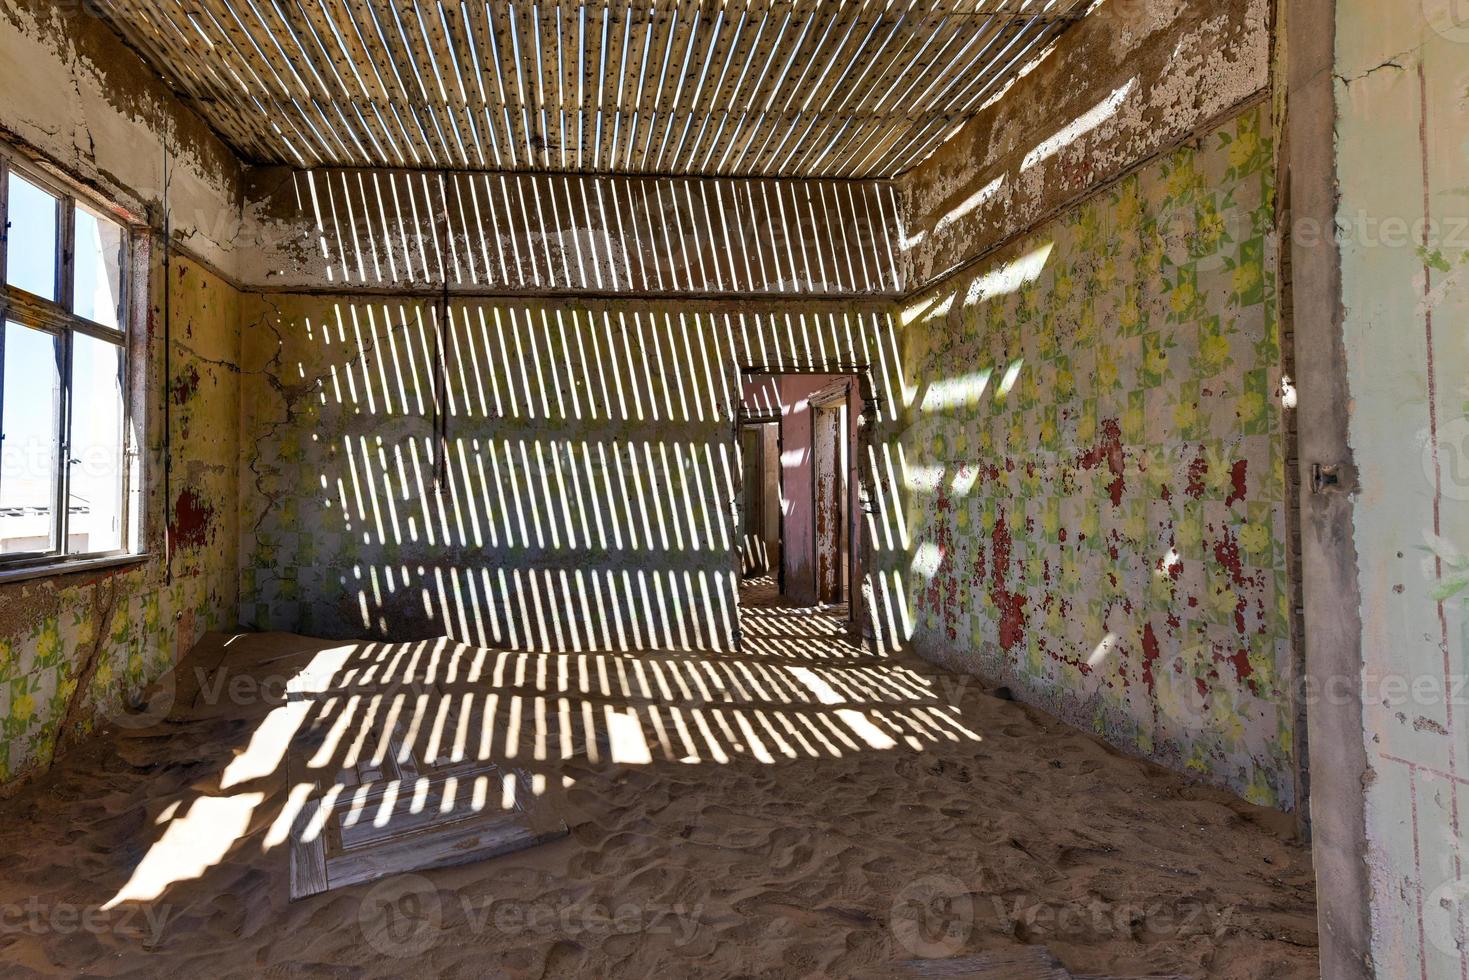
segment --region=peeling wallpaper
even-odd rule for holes
[[[45,578],[0,587],[0,784],[49,766],[59,746],[99,726],[128,724],[126,701],[162,674],[206,630],[233,626],[237,601],[237,461],[239,452],[238,295],[231,287],[190,261],[174,258],[169,282],[173,342],[168,385],[150,388],[138,417],[145,419],[146,512],[144,549],[152,556],[134,567]],[[164,376],[162,291],[159,287],[144,330],[148,377]],[[163,476],[163,397],[171,399],[171,439],[174,461],[166,500]],[[172,582],[167,580],[163,557],[165,523],[173,531]],[[155,263],[151,281],[163,283],[163,268]]]
[[[1273,396],[1279,384],[1272,155],[1268,113],[1257,107],[1102,192],[1019,243],[950,281],[904,311],[905,404],[899,440],[910,566],[905,572],[915,645],[923,654],[1013,688],[1017,696],[1130,750],[1226,785],[1252,801],[1291,810],[1294,805],[1291,656],[1286,607],[1281,420]]]
[[[991,102],[928,159],[899,179],[905,214],[904,247],[914,284],[922,283],[1060,213],[1094,189],[1236,110],[1270,86],[1272,0],[1210,0],[1203,2],[1136,0],[1107,0],[1070,28],[1004,96]]]
[[[298,295],[267,295],[249,301],[244,316],[243,426],[249,455],[242,468],[242,619],[251,626],[327,635],[408,637],[450,634],[481,645],[568,649],[729,648],[735,629],[737,459],[734,422],[745,366],[808,370],[870,364],[873,387],[886,390],[897,372],[888,305],[572,302],[453,299],[446,321],[437,302]]]

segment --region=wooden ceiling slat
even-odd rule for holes
[[[441,0],[113,0],[103,14],[247,160],[307,167],[324,164],[506,171],[652,173],[751,177],[892,177],[921,161],[1086,10],[1086,0]]]
[[[504,169],[509,166],[513,135],[505,117],[505,104],[500,95],[499,83],[484,5],[461,0],[455,5],[456,15],[454,19],[457,42],[460,46],[458,61],[469,101],[466,112],[473,116],[480,140],[493,169]]]
[[[541,168],[552,169],[558,156],[557,137],[549,125],[545,64],[547,53],[539,4],[532,2],[520,8],[519,26],[520,60],[526,76],[525,96],[529,102],[531,126],[535,135]]]
[[[628,169],[646,170],[650,152],[667,122],[664,107],[673,100],[670,91],[676,83],[674,77],[679,73],[679,54],[687,45],[685,40],[694,25],[695,11],[674,7],[669,13],[656,15],[656,32],[649,52],[651,73],[640,104],[641,125],[629,147]]]
[[[351,107],[350,119],[355,119],[366,140],[357,140],[363,146],[366,159],[389,163],[399,163],[403,157],[395,139],[391,137],[385,123],[372,109],[372,94],[362,72],[371,64],[369,53],[362,47],[344,7],[334,4],[329,11],[321,0],[298,0],[298,6],[305,14],[310,33],[323,55],[323,63],[330,68]],[[365,153],[370,146],[372,153]]]
[[[503,150],[507,155],[510,169],[536,166],[535,161],[527,156],[532,143],[521,110],[521,101],[517,94],[517,76],[513,61],[508,9],[485,5],[484,37],[488,51],[481,47],[481,56],[494,80],[491,96],[498,109],[499,121],[503,127],[505,142]]]
[[[732,112],[730,107],[740,105],[740,97],[750,73],[762,51],[761,42],[768,38],[779,22],[768,7],[751,3],[746,11],[746,20],[751,29],[744,30],[736,37],[730,59],[706,110],[710,116],[718,119],[718,125],[710,126],[706,145],[702,122],[700,135],[688,159],[688,169],[698,172],[709,172],[709,164],[714,161],[726,131],[734,119],[743,117],[743,113]]]
[[[695,127],[700,122],[698,114],[692,107],[700,105],[704,90],[709,86],[711,73],[716,69],[715,61],[723,34],[729,27],[726,17],[726,12],[722,7],[715,11],[713,20],[696,62],[690,66],[686,83],[694,86],[687,103],[674,102],[683,106],[678,116],[677,133],[670,146],[667,141],[661,145],[658,158],[653,165],[655,170],[662,171],[665,167],[665,151],[669,153],[667,167],[675,172],[680,169],[677,162]]]
[[[634,26],[629,7],[623,3],[611,2],[607,8],[607,19],[604,26],[606,67],[598,84],[598,110],[597,125],[594,130],[591,169],[595,171],[611,165],[612,149],[621,130],[621,105],[627,75],[626,66],[632,55],[632,38]]]
[[[663,163],[671,141],[687,119],[682,109],[686,89],[692,93],[703,58],[695,58],[704,54],[722,23],[722,11],[706,17],[705,11],[696,7],[687,25],[671,38],[670,62],[667,67],[667,76],[654,104],[658,120],[650,131],[650,138],[639,167],[656,172],[664,169]]]
[[[712,107],[732,71],[738,68],[740,54],[749,43],[744,40],[747,28],[751,23],[749,3],[741,5],[735,4],[720,10],[722,33],[711,38],[698,86],[690,100],[686,112],[690,123],[682,131],[669,163],[669,169],[675,172],[685,172],[690,169],[688,161],[696,160],[705,135],[710,132],[710,126],[716,117]]]
[[[243,125],[239,115],[233,108],[228,86],[194,54],[193,45],[181,32],[179,26],[153,3],[139,4],[141,28],[131,40],[146,59],[153,61],[168,57],[164,50],[171,40],[184,47],[189,57],[177,59],[176,65],[185,72],[187,77],[178,80],[174,87],[182,97],[203,109],[207,106],[218,106],[217,116],[219,129],[233,137],[237,146],[247,147],[256,140],[249,128]]]
[[[648,85],[652,84],[650,76],[655,76],[658,53],[656,42],[659,32],[659,17],[655,7],[644,12],[634,7],[632,41],[627,56],[626,82],[628,86],[622,112],[623,127],[613,145],[613,153],[608,165],[613,169],[633,170],[629,162],[642,127],[647,126],[647,113],[645,109]]]
[[[576,125],[581,116],[581,108],[578,97],[579,67],[583,56],[582,7],[564,8],[559,2],[553,7],[558,36],[557,55],[557,122],[564,154],[560,169],[569,170],[580,166],[578,161],[581,156],[581,136]]]
[[[883,94],[889,90],[904,69],[942,24],[942,16],[932,11],[908,9],[893,22],[897,33],[894,43],[885,43],[881,50],[883,56],[872,59],[838,105],[838,112],[847,110],[869,114],[874,112]]]
[[[795,109],[797,96],[807,93],[816,83],[810,81],[812,71],[826,59],[835,55],[830,46],[834,37],[844,37],[843,31],[854,21],[859,8],[852,6],[845,9],[827,7],[824,23],[812,23],[813,30],[807,32],[805,43],[793,53],[793,65],[799,66],[799,73],[789,85],[784,77],[776,82],[775,98],[767,104],[773,109],[779,100],[779,112],[786,118],[778,125],[768,127],[749,169],[770,172],[769,159],[779,154],[780,148],[803,124],[801,117],[802,109]]]
[[[956,89],[956,97],[966,99],[973,104],[999,84],[1013,76],[1013,71],[1024,65],[1037,52],[1043,49],[1065,26],[1056,22],[1037,18],[1027,22],[1012,22],[1002,29],[995,62]],[[936,120],[916,139],[905,139],[895,142],[893,153],[875,164],[878,169],[896,159],[919,161],[925,158],[964,117],[961,111],[955,115],[943,126]],[[915,124],[912,129],[916,132],[921,128]]]
[[[806,92],[812,70],[833,54],[829,48],[832,38],[842,36],[842,29],[853,20],[859,8],[854,5],[845,9],[827,6],[812,16],[797,40],[780,76],[773,80],[764,106],[766,125],[760,140],[746,142],[737,165],[743,172],[772,172],[769,162],[793,133],[809,122],[804,120],[795,97]],[[745,155],[752,147],[756,150],[746,165]]]
[[[168,46],[160,55],[171,64],[187,70],[192,75],[219,78],[217,69],[222,68],[238,77],[237,65],[253,75],[253,71],[243,59],[236,63],[223,45],[233,45],[233,39],[221,33],[204,16],[188,20],[176,5],[167,8],[160,3],[146,3],[139,6],[155,22],[157,43]],[[251,158],[260,159],[280,151],[265,125],[266,118],[252,108],[246,99],[256,99],[255,91],[244,97],[229,87],[206,82],[197,88],[183,87],[183,95],[189,99],[223,131],[244,134],[245,138],[236,144],[238,150]],[[270,98],[268,87],[255,78],[260,98]],[[200,6],[198,13],[208,15],[209,11]],[[211,60],[210,52],[217,52]]]

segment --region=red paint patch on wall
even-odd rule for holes
[[[1154,665],[1160,656],[1160,645],[1151,623],[1145,623],[1142,639],[1143,656],[1142,678],[1150,696],[1156,693],[1154,670]]]
[[[1214,556],[1221,568],[1228,572],[1234,584],[1239,587],[1247,583],[1243,570],[1242,557],[1239,546],[1234,536],[1228,529],[1224,529],[1220,538],[1214,545]]]
[[[1208,463],[1201,451],[1189,465],[1187,473],[1187,484],[1185,488],[1185,493],[1195,499],[1201,498],[1205,489],[1205,478],[1208,472]]]
[[[200,376],[195,366],[190,366],[186,373],[181,373],[175,380],[172,387],[172,396],[174,403],[181,406],[187,403],[197,393],[200,382]]]
[[[1231,491],[1226,500],[1226,506],[1233,504],[1237,500],[1242,501],[1246,499],[1247,489],[1247,460],[1242,459],[1235,462],[1231,469]]]
[[[189,487],[180,493],[174,505],[174,518],[169,527],[170,540],[177,547],[202,547],[209,539],[215,513],[214,508],[193,489]]]
[[[1006,520],[1002,513],[997,520],[992,533],[992,584],[989,594],[999,613],[999,641],[1003,650],[1009,651],[1023,638],[1027,621],[1025,609],[1026,599],[1023,594],[1009,591],[1006,587],[1012,544]]]
[[[1093,469],[1105,462],[1114,479],[1108,484],[1108,492],[1114,506],[1120,506],[1122,495],[1125,489],[1124,462],[1120,426],[1117,419],[1104,419],[1102,423],[1102,436],[1096,445],[1079,456],[1077,462],[1079,467],[1085,469]]]

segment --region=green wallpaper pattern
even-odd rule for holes
[[[1256,107],[1112,187],[904,311],[904,364],[911,402],[902,420],[903,496],[912,557],[906,580],[917,647],[1014,687],[1020,697],[1139,753],[1226,784],[1253,801],[1290,809],[1294,802],[1291,654],[1285,576],[1280,360],[1276,309],[1273,162],[1267,110]]]

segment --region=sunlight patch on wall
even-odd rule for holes
[[[938,545],[932,542],[921,542],[915,551],[911,567],[913,573],[931,581],[938,573],[942,559],[942,553]]]
[[[1047,242],[1004,266],[975,278],[966,290],[963,306],[970,307],[993,298],[1014,293],[1023,286],[1038,280],[1054,247],[1054,242]]]
[[[931,382],[924,391],[920,406],[922,411],[930,412],[963,406],[976,407],[983,398],[993,372],[990,367],[980,371]]]
[[[1028,170],[1054,156],[1086,134],[1095,130],[1117,113],[1121,105],[1137,86],[1138,81],[1135,76],[1104,99],[1031,150],[1022,161],[1021,170]]]
[[[974,211],[997,194],[1004,185],[1007,176],[1002,173],[968,197],[958,205],[940,217],[933,229],[935,234],[940,234]]]

